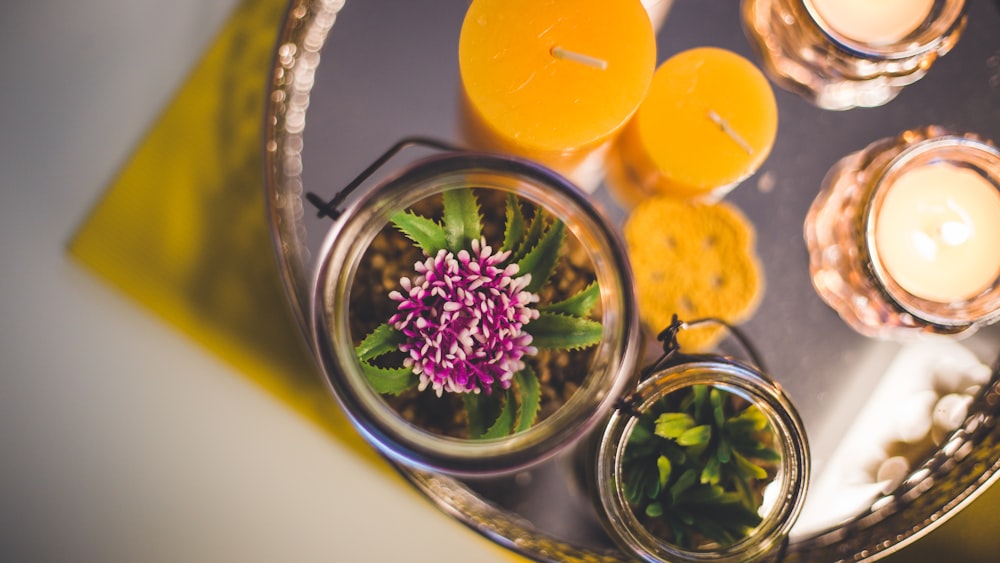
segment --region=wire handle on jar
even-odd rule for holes
[[[313,192],[307,192],[304,198],[317,208],[317,217],[328,217],[335,219],[340,215],[341,210],[337,208],[352,192],[394,156],[407,147],[417,145],[448,152],[457,152],[465,150],[455,146],[429,137],[415,136],[411,137],[405,137],[392,146],[328,201]]]
[[[669,366],[694,360],[703,357],[702,355],[685,354],[680,351],[680,345],[678,341],[678,334],[682,329],[690,328],[703,324],[714,323],[724,326],[735,338],[743,348],[758,371],[767,379],[766,370],[758,352],[749,339],[741,330],[724,320],[716,317],[708,317],[687,321],[681,321],[677,314],[673,314],[671,323],[657,335],[657,340],[663,343],[663,354],[655,361],[640,372],[639,381],[644,381],[653,374]],[[632,416],[637,416],[635,408],[636,395],[628,395],[617,400],[615,406],[619,411]]]

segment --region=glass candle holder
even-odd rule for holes
[[[925,334],[965,336],[1000,318],[1000,154],[994,146],[971,134],[959,135],[933,125],[874,142],[863,150],[847,156],[831,168],[805,219],[804,234],[809,253],[812,282],[818,294],[854,329],[867,336],[900,339]]]
[[[965,26],[965,0],[895,0],[890,3],[836,0],[742,0],[744,31],[770,76],[782,87],[800,95],[820,108],[835,110],[879,106],[893,99],[903,87],[921,79],[937,58],[947,53],[959,38]]]
[[[804,427],[793,406],[780,387],[752,365],[723,356],[703,355],[678,355],[673,362],[654,371],[610,418],[598,447],[594,481],[605,527],[622,549],[646,561],[692,561],[743,562],[757,560],[780,551],[804,503],[811,462]]]
[[[456,475],[485,475],[509,472],[546,459],[583,436],[601,418],[633,375],[639,337],[630,271],[619,239],[579,189],[548,169],[517,158],[459,152],[422,159],[374,187],[340,213],[325,240],[314,281],[311,322],[316,353],[333,392],[358,430],[385,455],[408,466]],[[548,261],[552,277],[538,276],[537,283],[521,275]],[[573,342],[581,333],[589,339],[586,343]]]

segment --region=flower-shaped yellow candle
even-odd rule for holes
[[[656,193],[685,197],[714,199],[719,197],[757,170],[769,154],[776,135],[778,118],[776,101],[768,81],[752,63],[739,55],[719,48],[702,47],[680,53],[667,60],[656,71],[647,97],[619,138],[609,160],[609,180],[626,202],[633,205],[643,196]]]
[[[459,41],[459,63],[465,100],[464,132],[468,142],[477,148],[515,154],[533,159],[570,176],[590,154],[607,145],[633,114],[647,92],[655,66],[655,38],[649,16],[639,0],[474,0],[467,11]]]

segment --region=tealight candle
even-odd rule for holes
[[[711,47],[702,47],[680,53],[667,60],[655,72],[649,94],[615,144],[609,157],[609,184],[626,203],[633,204],[646,194],[659,193],[685,197],[716,199],[757,170],[770,153],[776,135],[778,119],[777,107],[773,92],[766,78],[751,62],[730,51]]]
[[[805,0],[807,7],[811,5],[814,15],[819,23],[824,23],[832,30],[854,41],[875,45],[887,45],[903,39],[919,27],[927,18],[934,4],[934,0]]]
[[[906,291],[921,298],[944,303],[963,301],[974,297],[993,285],[1000,274],[1000,190],[981,175],[971,170],[946,164],[934,164],[909,171],[896,180],[887,191],[874,223],[876,245],[879,257],[887,273]]]
[[[810,259],[811,279],[818,294],[858,333],[881,338],[905,338],[924,333],[958,336],[973,334],[977,328],[1000,320],[1000,150],[972,134],[958,135],[933,126],[904,132],[896,138],[878,140],[863,150],[844,157],[829,172],[805,219],[804,232]]]
[[[513,154],[536,160],[573,178],[573,174],[592,154],[607,146],[612,137],[625,125],[647,93],[655,65],[655,38],[649,14],[639,0],[556,0],[543,2],[536,0],[473,0],[465,16],[459,43],[459,64],[464,95],[463,130],[467,142],[476,148]]]

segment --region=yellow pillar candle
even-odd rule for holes
[[[703,47],[682,52],[667,60],[656,70],[648,95],[617,141],[608,162],[609,183],[626,204],[633,204],[646,195],[658,193],[691,198],[716,199],[757,170],[770,153],[777,131],[777,107],[773,92],[766,78],[751,62],[736,54],[719,48]]]
[[[570,176],[592,154],[605,146],[630,118],[646,94],[655,68],[655,38],[649,16],[639,0],[472,0],[466,15],[459,40],[459,64],[464,95],[463,129],[467,142],[478,148],[529,157]]]
[[[804,0],[806,6],[820,26],[826,28],[851,40],[872,45],[889,45],[900,41],[920,26],[926,19],[934,5],[934,0]]]
[[[960,302],[974,297],[996,284],[1000,275],[1000,190],[984,177],[969,169],[942,163],[923,166],[905,173],[889,186],[874,218],[875,249],[885,271],[904,290],[917,297],[940,303]]]

